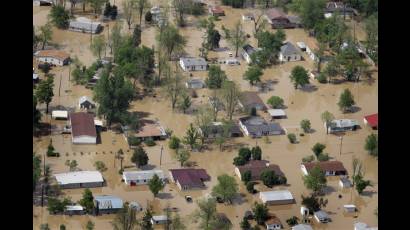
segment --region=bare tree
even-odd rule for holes
[[[239,99],[241,94],[240,90],[236,84],[232,81],[225,81],[222,86],[221,95],[229,120],[232,120],[233,112],[234,114]]]
[[[135,1],[133,0],[124,0],[123,3],[123,11],[124,17],[128,25],[128,29],[130,30],[134,20],[133,9],[134,11]]]
[[[244,31],[242,25],[240,21],[237,21],[233,30],[229,30],[229,36],[228,41],[229,43],[235,51],[235,57],[237,57],[239,48],[243,46],[245,44],[246,40],[245,32]]]
[[[185,93],[185,88],[183,84],[183,77],[181,73],[177,71],[174,75],[171,71],[171,67],[167,67],[164,72],[166,77],[166,81],[163,88],[164,93],[166,97],[170,99],[172,108],[174,110],[178,101],[178,100],[183,93]]]
[[[256,37],[259,32],[264,30],[267,24],[267,21],[264,16],[265,15],[265,11],[263,9],[261,12],[254,16],[254,18],[252,19],[254,26],[254,36]]]
[[[139,18],[139,24],[140,26],[142,22],[142,18],[147,9],[149,9],[150,5],[149,0],[134,0],[135,2],[135,6],[137,10]]]

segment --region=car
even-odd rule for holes
[[[189,203],[193,202],[193,200],[191,196],[187,195],[185,196],[185,200]]]

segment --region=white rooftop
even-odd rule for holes
[[[302,49],[306,48],[306,46],[304,42],[296,42],[297,46]]]
[[[55,118],[68,118],[68,111],[62,110],[53,110],[52,113],[52,117]]]
[[[376,230],[379,228],[375,227],[369,227],[366,223],[360,222],[358,222],[354,224],[354,230]]]
[[[358,125],[357,121],[349,119],[337,119],[339,120],[334,120],[331,122],[331,126],[336,127],[341,127],[339,128],[346,127],[351,127],[357,125]]]
[[[313,229],[310,225],[304,224],[299,224],[294,226],[293,225],[292,230],[313,230]]]
[[[167,216],[163,215],[158,215],[160,216],[152,216],[152,219],[155,221],[166,221],[167,220]]]
[[[34,80],[39,78],[38,74],[34,73],[33,74],[33,80]]]
[[[94,119],[94,124],[97,126],[103,126],[103,121],[96,119]]]
[[[144,180],[151,179],[155,174],[161,179],[166,179],[162,170],[144,170],[142,171],[124,171],[123,174],[123,179],[128,181],[129,180]]]
[[[94,104],[94,102],[86,96],[82,96],[81,98],[80,96],[79,103],[81,104],[85,102],[85,101],[89,101],[90,103]]]
[[[268,112],[270,115],[271,116],[286,116],[286,114],[284,110],[280,109],[269,109]]]
[[[70,211],[81,211],[85,209],[80,205],[68,205],[64,207],[67,209],[65,210]]]
[[[58,184],[63,185],[69,184],[84,183],[104,182],[102,175],[99,171],[78,171],[74,172],[70,172],[57,174],[54,174],[58,183]]]
[[[260,198],[266,201],[271,201],[288,200],[293,199],[293,197],[291,193],[287,190],[277,190],[279,191],[274,191],[260,192]]]

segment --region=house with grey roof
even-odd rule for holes
[[[279,57],[279,61],[283,62],[296,61],[300,61],[302,58],[301,54],[297,48],[291,43],[290,42],[286,42],[280,49]]]
[[[241,54],[244,59],[249,65],[252,62],[251,57],[252,54],[260,50],[260,48],[255,48],[248,44],[244,46],[243,45]]]
[[[262,100],[256,92],[248,91],[244,91],[246,92],[242,92],[241,96],[238,103],[239,107],[240,107],[246,111],[250,111],[253,108],[257,109],[255,110],[265,111],[268,109]]]
[[[327,223],[331,220],[329,216],[325,211],[320,210],[316,212],[314,212],[314,217],[317,222],[322,223]]]
[[[118,212],[123,206],[123,200],[120,198],[115,196],[109,195],[102,195],[98,196],[95,196],[94,199],[95,209],[95,213],[96,215],[103,214],[110,214]]]
[[[185,84],[188,89],[200,89],[205,87],[205,83],[200,79],[189,79]]]
[[[79,108],[82,109],[91,109],[95,108],[95,104],[91,99],[86,96],[83,96],[79,98]]]
[[[313,229],[310,225],[304,224],[300,224],[296,225],[290,228],[293,230],[313,230]]]
[[[82,17],[80,17],[74,20],[70,20],[68,29],[72,31],[80,32],[85,33],[90,33],[95,34],[99,33],[102,29],[103,27],[100,22],[94,22],[89,19]]]
[[[205,59],[204,58],[200,58],[184,57],[185,58],[180,58],[179,64],[184,71],[206,71],[208,66],[208,65]]]
[[[244,117],[239,119],[239,124],[245,135],[250,136],[255,138],[256,137],[275,135],[280,135],[284,132],[281,126],[277,123],[268,122],[263,119],[263,118],[256,116],[250,116],[248,117]]]

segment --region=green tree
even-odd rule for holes
[[[307,72],[305,68],[301,66],[297,66],[293,68],[291,73],[290,78],[294,85],[294,86],[296,90],[298,86],[304,87],[303,86],[309,83],[309,77]]]
[[[305,28],[309,29],[313,29],[317,23],[324,19],[324,15],[325,1],[323,0],[307,0],[301,2],[300,14],[302,22]]]
[[[46,224],[41,224],[40,226],[40,230],[51,230],[48,224],[49,223],[44,223]]]
[[[36,128],[40,122],[41,118],[41,113],[37,108],[37,99],[35,95],[33,95],[33,128]]]
[[[119,48],[123,41],[123,37],[121,36],[122,24],[117,22],[116,22],[113,27],[111,32],[110,39],[108,43],[110,47],[111,51],[114,55],[114,62],[116,62],[117,58],[117,52]]]
[[[135,163],[138,168],[139,168],[148,164],[149,158],[147,154],[144,149],[140,146],[137,146],[131,158],[131,162]]]
[[[63,224],[61,224],[59,228],[61,230],[66,230],[66,226]]]
[[[181,149],[177,149],[176,154],[176,158],[180,163],[181,168],[184,164],[184,163],[188,161],[190,157],[190,155],[189,151],[188,151],[184,149],[180,150]]]
[[[267,104],[269,104],[272,108],[276,109],[281,108],[284,106],[284,101],[281,97],[277,96],[272,96],[268,99]]]
[[[177,28],[171,25],[168,25],[163,28],[161,33],[158,34],[156,38],[160,47],[161,48],[165,50],[168,58],[171,59],[171,58],[175,53],[180,51],[183,50],[184,46],[185,46],[187,41],[186,40],[179,32]]]
[[[79,202],[79,204],[85,208],[87,212],[87,213],[91,214],[94,208],[94,204],[93,200],[94,198],[92,193],[90,189],[86,188],[83,193],[82,199]]]
[[[273,185],[277,184],[278,180],[279,180],[278,177],[273,170],[265,170],[261,173],[260,178],[264,185],[271,188]]]
[[[71,202],[70,200],[66,198],[62,200],[56,199],[58,198],[49,197],[47,201],[48,201],[47,208],[50,214],[52,214],[63,213],[65,209],[65,206],[69,204]]]
[[[331,113],[327,111],[326,111],[321,114],[321,120],[325,123],[326,127],[326,132],[328,135],[328,128],[331,123],[331,121],[335,119],[334,115]]]
[[[292,216],[292,217],[286,220],[287,224],[290,226],[294,226],[298,224],[298,222],[299,218],[295,216]]]
[[[311,215],[312,214],[317,211],[319,211],[322,207],[326,207],[328,200],[323,198],[318,198],[316,194],[311,194],[310,196],[304,197],[302,194],[302,205],[306,207],[309,211]]]
[[[196,128],[194,128],[192,123],[190,123],[190,125],[186,132],[186,136],[184,136],[183,141],[184,143],[189,145],[191,148],[192,149],[196,146],[197,142],[198,137],[199,139],[199,134]]]
[[[202,229],[211,229],[212,224],[216,219],[217,212],[216,207],[216,203],[215,199],[210,198],[209,200],[205,198],[198,201],[197,200],[198,209],[194,211],[193,215],[194,219],[199,221],[199,228]]]
[[[329,153],[321,153],[317,156],[317,160],[320,161],[328,161],[330,158],[328,154]]]
[[[289,140],[289,142],[293,144],[297,142],[296,135],[293,133],[289,133],[287,136]]]
[[[305,119],[301,121],[300,124],[301,128],[303,129],[305,133],[308,133],[311,129],[311,124],[309,120]]]
[[[153,215],[152,210],[152,208],[150,207],[148,208],[147,208],[142,219],[142,221],[140,225],[142,230],[153,230],[152,224],[151,221]]]
[[[142,20],[142,16],[143,18],[144,12],[146,12],[150,7],[150,5],[149,0],[135,0],[135,7],[136,7],[139,18],[139,24],[141,27]]]
[[[252,62],[262,68],[265,68],[268,64],[272,64],[277,63],[277,58],[279,54],[282,45],[286,38],[286,35],[282,29],[278,29],[276,33],[271,33],[267,31],[261,31],[256,34],[257,42],[258,40],[258,45],[262,50],[258,51],[251,55]]]
[[[205,48],[208,50],[212,50],[216,48],[219,48],[219,42],[221,38],[221,36],[219,32],[215,29],[215,25],[211,17],[207,20],[205,20],[204,27],[205,29],[206,27],[206,37]]]
[[[240,226],[242,230],[248,230],[252,227],[251,226],[247,218],[245,216],[241,222],[240,221]]]
[[[133,44],[134,47],[138,47],[141,43],[141,29],[140,25],[137,25],[134,29],[132,38]]]
[[[251,181],[252,177],[252,174],[250,170],[248,170],[244,172],[241,176],[242,180],[244,183],[245,184],[246,184]]]
[[[182,96],[182,100],[180,102],[179,106],[183,111],[183,113],[186,113],[186,110],[191,106],[192,100],[191,102],[191,97],[187,94],[186,94]]]
[[[65,10],[65,9],[63,6],[59,5],[53,5],[48,16],[50,19],[50,20],[57,28],[62,29],[67,29],[69,25],[69,21],[70,17],[69,15],[69,11]]]
[[[264,223],[268,218],[268,212],[269,212],[268,208],[266,204],[260,204],[255,202],[254,205],[254,207],[252,208],[256,222],[260,225],[263,225]]]
[[[187,229],[187,228],[184,223],[182,219],[178,213],[177,213],[172,217],[171,222],[169,228],[169,230],[183,230]]]
[[[93,42],[91,43],[90,48],[93,54],[98,57],[99,60],[101,60],[101,56],[103,52],[104,52],[106,47],[106,43],[105,40],[104,35],[99,35],[101,36],[96,36],[93,38]]]
[[[365,20],[366,41],[365,45],[366,49],[366,52],[370,57],[377,65],[378,61],[378,13],[372,15]]]
[[[254,146],[256,147],[253,147],[251,151],[253,161],[254,160],[261,160],[262,158],[262,151],[260,147],[258,146]]]
[[[303,177],[303,179],[305,186],[309,189],[313,190],[314,193],[316,193],[320,191],[326,186],[327,182],[325,175],[325,173],[321,170],[319,166],[316,165],[313,169],[310,170],[309,174]]]
[[[107,70],[104,70],[99,81],[98,81],[96,86],[94,88],[94,98],[97,103],[99,103],[98,114],[103,115],[107,122],[108,127],[111,127],[112,122],[120,122],[121,120],[127,112],[128,107],[134,96],[134,91],[132,86],[130,82],[125,80],[123,76],[119,74],[115,74],[112,76],[110,76]]]
[[[213,196],[221,197],[223,201],[231,203],[232,199],[235,197],[238,192],[238,185],[235,180],[235,178],[230,176],[226,174],[223,174],[217,177],[218,183],[218,184],[213,187],[212,192]]]
[[[52,38],[52,27],[50,23],[46,23],[45,25],[39,27],[39,30],[40,32],[38,36],[40,43],[41,41],[42,46],[42,50],[44,50],[46,44],[49,44],[49,42]]]
[[[152,13],[149,11],[147,11],[145,15],[145,20],[146,24],[148,22],[149,24],[152,20]]]
[[[249,81],[251,85],[253,85],[261,81],[261,79],[260,79],[263,74],[262,69],[260,67],[256,66],[250,66],[247,71],[244,73],[243,77],[244,79]]]
[[[131,28],[132,23],[133,25],[134,20],[134,16],[133,14],[135,6],[135,1],[133,0],[125,0],[122,2],[123,6],[123,15],[127,23],[129,31]]]
[[[326,147],[326,145],[320,143],[316,143],[312,148],[312,150],[316,157],[318,157],[323,151]]]
[[[96,14],[100,13],[103,6],[106,2],[106,0],[87,0],[90,4],[90,5],[94,10],[94,14]]]
[[[340,96],[338,104],[339,107],[342,112],[346,112],[348,110],[354,105],[355,105],[354,97],[353,96],[349,89],[345,89]]]
[[[234,81],[224,81],[222,85],[221,97],[224,104],[227,115],[229,118],[229,120],[232,120],[233,113],[235,112],[236,107],[238,104],[238,99],[240,98],[241,94],[240,90]]]
[[[151,180],[148,183],[149,188],[152,193],[153,193],[154,197],[156,197],[160,190],[161,191],[165,186],[162,180],[155,174]]]
[[[250,160],[252,156],[252,152],[249,148],[245,147],[241,147],[238,152],[238,156],[243,158],[246,162]]]
[[[96,161],[94,164],[94,165],[96,169],[97,170],[101,172],[103,172],[107,170],[107,168],[104,163],[105,162],[100,161]]]
[[[39,155],[37,155],[34,151],[33,156],[33,191],[34,191],[38,181],[41,175],[41,160]]]
[[[198,110],[195,116],[195,122],[196,126],[200,128],[201,132],[200,134],[201,144],[201,148],[205,143],[205,139],[208,138],[209,133],[211,130],[212,114],[213,112],[211,107],[209,106],[201,106]]]
[[[40,82],[37,88],[36,93],[36,97],[38,101],[38,102],[47,104],[46,105],[46,114],[48,114],[48,109],[50,101],[51,102],[54,95],[53,90],[54,85],[52,76],[47,78],[47,79]]]
[[[113,227],[114,230],[131,230],[136,229],[137,225],[139,224],[137,219],[136,218],[136,211],[130,207],[129,206],[128,202],[125,202],[122,207],[117,213],[114,219],[111,223]]]
[[[246,38],[245,33],[242,26],[241,22],[238,20],[235,24],[233,29],[229,31],[229,38],[227,38],[228,41],[230,45],[235,51],[235,57],[237,57],[239,48],[243,47],[244,44],[245,46]]]
[[[165,95],[165,97],[169,98],[171,102],[172,109],[174,109],[178,100],[184,93],[185,88],[183,84],[182,77],[181,73],[178,72],[174,74],[171,73],[171,69],[169,67],[165,69],[165,73],[166,77],[163,87],[163,91]]]
[[[93,223],[91,220],[89,220],[86,225],[86,229],[89,230],[93,230],[95,227],[94,221]]]
[[[303,163],[310,162],[314,161],[315,158],[314,157],[316,156],[310,155],[308,156],[307,156],[303,158],[302,157],[302,161]]]
[[[237,166],[245,165],[247,161],[242,157],[240,156],[238,156],[233,159],[233,163],[236,167]]]
[[[249,193],[254,194],[255,192],[254,185],[256,184],[253,182],[249,182],[246,184],[246,188]]]
[[[175,136],[171,136],[170,141],[169,139],[169,143],[168,145],[170,149],[174,149],[175,150],[179,149],[180,145],[180,141],[181,142],[179,138]]]
[[[205,82],[208,88],[213,89],[220,89],[222,86],[222,84],[227,78],[225,71],[221,70],[221,67],[216,65],[211,65],[209,68],[207,80],[206,78]]]
[[[342,72],[340,64],[338,60],[337,59],[333,59],[327,64],[324,70],[325,74],[327,75],[329,79],[328,81],[331,82],[331,79],[337,76]]]
[[[368,151],[369,154],[373,156],[378,156],[378,136],[375,134],[371,134],[366,138],[366,142],[364,147],[366,151]]]

